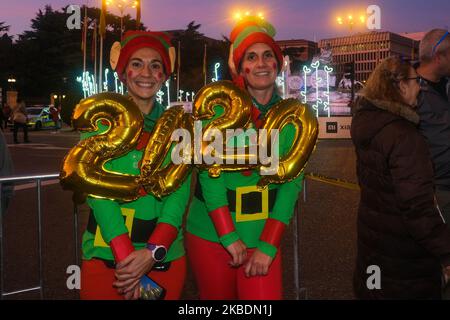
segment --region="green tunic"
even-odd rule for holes
[[[250,190],[241,187],[255,187],[260,178],[259,171],[253,170],[250,176],[246,176],[239,172],[222,172],[219,178],[209,178],[207,171],[200,171],[198,180],[202,188],[204,202],[194,196],[187,219],[187,231],[201,238],[215,242],[219,242],[226,246],[240,239],[250,248],[257,248],[272,257],[276,254],[277,248],[259,239],[264,227],[267,218],[273,218],[287,225],[292,217],[297,199],[303,183],[303,174],[290,182],[282,184],[269,184],[268,189],[278,189],[275,201],[272,209],[267,216],[258,214],[254,216],[255,220],[248,220],[241,215],[236,220],[236,212],[230,212],[236,231],[225,235],[220,240],[208,213],[223,206],[228,205],[227,190],[240,190],[245,192]],[[295,136],[295,129],[293,125],[289,124],[281,130],[279,138],[279,151],[280,157],[288,153]],[[282,100],[275,92],[267,105],[262,105],[253,100],[254,104],[264,116],[273,105]],[[224,109],[216,107],[218,118]]]
[[[178,190],[160,200],[152,195],[145,195],[132,202],[124,202],[88,197],[87,202],[91,209],[98,225],[96,233],[94,234],[86,230],[83,236],[82,243],[83,258],[88,260],[96,257],[107,260],[115,260],[109,245],[110,241],[121,234],[129,233],[131,239],[133,232],[133,219],[150,220],[157,218],[157,223],[166,223],[176,227],[179,231],[178,236],[169,249],[164,262],[172,261],[184,255],[183,237],[181,230],[182,218],[189,199],[190,189],[190,175]],[[138,164],[142,158],[145,147],[141,150],[132,150],[123,156],[105,163],[105,169],[116,172],[137,175],[141,174]],[[155,124],[164,111],[163,106],[156,101],[150,114],[144,116],[144,132],[151,132]],[[108,127],[99,123],[99,131],[92,133],[82,133],[82,139],[105,131]],[[146,242],[133,243],[136,250],[144,248]],[[168,153],[163,165],[170,161],[170,153]]]

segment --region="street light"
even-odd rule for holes
[[[10,90],[14,90],[14,84],[16,83],[16,79],[12,77],[11,78],[7,78],[9,79],[7,80],[9,84]]]
[[[121,23],[120,29],[121,33],[121,38],[122,40],[123,28],[123,19],[124,13],[127,8],[136,8],[138,5],[138,1],[120,0],[107,0],[105,5],[109,6],[113,5],[118,9],[120,13]]]
[[[366,19],[367,18],[363,15],[361,15],[360,14],[359,19],[355,19],[353,14],[347,14],[349,15],[345,18],[344,18],[340,16],[337,17],[336,20],[339,25],[344,25],[344,24],[349,27],[350,31],[352,31],[354,26],[356,22],[360,22],[361,24],[365,23]]]
[[[244,18],[252,16],[252,12],[250,11],[245,11],[245,13],[240,13],[242,12],[238,11],[233,15],[236,21],[243,20]],[[265,18],[263,12],[258,12],[256,16],[261,19],[263,19]]]
[[[67,95],[63,94],[57,93],[59,94],[53,94],[53,103],[58,106],[61,106],[62,100],[66,98],[66,96]]]

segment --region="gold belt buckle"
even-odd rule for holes
[[[236,188],[236,222],[241,222],[259,220],[267,219],[269,215],[269,205],[268,201],[269,197],[268,186],[261,190],[256,187],[258,186],[247,186],[245,187],[240,187]],[[262,212],[258,213],[250,214],[242,214],[242,195],[251,192],[260,192],[262,195]]]
[[[122,215],[125,216],[125,224],[129,232],[129,237],[131,237],[132,227],[135,213],[135,209],[123,208],[121,208]],[[99,225],[97,225],[94,241],[94,247],[109,247],[109,246],[105,241],[102,236]]]

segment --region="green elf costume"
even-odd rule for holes
[[[282,299],[282,289],[281,266],[279,247],[285,226],[289,224],[294,212],[294,207],[303,184],[303,174],[292,181],[281,184],[269,184],[268,188],[260,192],[255,186],[261,177],[258,170],[237,172],[222,172],[218,178],[209,177],[207,171],[200,171],[195,194],[188,213],[186,239],[188,255],[199,290],[201,299]],[[244,78],[237,73],[235,66],[239,66],[247,48],[256,43],[266,43],[273,51],[278,63],[278,73],[283,61],[281,50],[273,39],[275,29],[268,23],[257,18],[239,23],[231,33],[230,67],[235,83],[245,89]],[[236,269],[227,264],[231,257],[224,248],[239,240],[247,246],[247,258],[257,249],[274,259],[271,264],[267,275],[248,277],[244,276],[244,265]],[[252,117],[254,128],[258,128],[267,112],[281,99],[274,88],[270,101],[265,106],[253,99]],[[279,153],[281,157],[288,153],[295,136],[295,127],[290,124],[282,129],[279,136]],[[219,105],[215,117],[219,117],[224,111]]]
[[[148,276],[165,289],[166,293],[166,299],[176,299],[180,296],[185,277],[186,269],[185,253],[181,228],[183,215],[189,199],[190,189],[190,177],[173,193],[160,199],[142,191],[138,200],[126,202],[88,197],[87,202],[91,209],[88,225],[82,240],[83,261],[82,268],[81,290],[80,294],[82,299],[119,299],[123,298],[111,284],[115,281],[114,272],[115,262],[121,261],[134,251],[147,248],[151,251],[156,262]],[[125,34],[121,44],[120,54],[116,69],[122,82],[125,82],[123,75],[130,56],[138,49],[147,47],[156,50],[161,56],[167,78],[171,73],[173,69],[169,52],[170,46],[170,41],[166,33],[159,32],[130,31]],[[160,103],[155,100],[150,114],[144,114],[144,127],[137,146],[122,157],[111,160],[105,163],[105,170],[121,173],[136,175],[140,175],[140,163],[142,158],[152,130],[165,109]],[[108,130],[107,123],[98,122],[98,131],[91,133],[82,133],[82,140]],[[171,161],[169,152],[163,165]]]

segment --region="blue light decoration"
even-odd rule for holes
[[[319,75],[319,67],[320,63],[319,61],[315,61],[317,62],[311,64],[311,66],[314,70],[315,68],[315,85],[314,85],[316,89],[316,98],[315,102],[312,106],[312,108],[316,111],[316,115],[318,118],[319,114],[319,109],[321,102],[322,104],[322,100],[319,96],[319,87],[322,81],[322,79]]]
[[[156,98],[157,102],[161,104],[163,104],[163,100],[164,92],[161,90],[159,90],[156,94],[157,97]]]
[[[195,97],[195,92],[192,91],[190,92],[182,90],[179,90],[177,96],[177,101],[179,102],[183,102],[183,97],[185,97],[184,100],[184,102],[193,102]]]
[[[330,101],[330,75],[333,71],[333,68],[329,67],[325,65],[324,68],[325,73],[326,71],[326,90],[324,93],[324,95],[326,99],[327,100],[323,102],[324,110],[325,111],[327,111],[327,116],[329,117],[331,116]]]
[[[117,72],[114,72],[115,86],[115,91],[116,93],[120,93],[123,94],[124,92],[123,88],[123,84],[119,79]],[[119,82],[119,86],[118,84]]]
[[[328,118],[331,116],[330,99],[330,81],[331,75],[334,69],[326,65],[321,65],[320,61],[316,61],[309,66],[303,66],[303,83],[300,88],[300,98],[302,103],[306,103],[311,102],[314,111],[315,109],[316,117],[319,117],[319,112],[322,110],[326,112]],[[308,84],[315,89],[314,98],[308,101]]]
[[[219,69],[221,65],[218,61],[216,64],[215,62],[214,69],[214,77],[212,78],[212,82],[216,82],[216,81],[220,80],[218,72],[218,68]]]
[[[285,96],[284,83],[285,82],[284,77],[284,73],[282,73],[281,76],[277,76],[276,81],[277,87],[281,87],[282,89],[282,97],[284,100]]]
[[[98,93],[98,86],[94,76],[88,71],[84,71],[81,77],[76,77],[76,81],[80,83],[82,88],[84,98],[91,96]],[[115,86],[115,92],[123,94],[124,92],[124,88],[123,84],[119,81],[118,77],[117,72],[114,72]],[[103,83],[103,88],[105,92],[109,91],[108,82],[108,75],[110,71],[109,69],[105,69],[104,73],[105,75],[105,80]]]
[[[169,78],[167,81],[166,79],[165,85],[167,89],[167,108],[171,107],[170,106],[170,83]]]
[[[109,70],[107,67],[104,72],[104,77],[105,81],[103,83],[103,91],[105,92],[109,91],[108,88],[108,78]]]
[[[307,102],[307,78],[308,74],[310,74],[312,70],[307,67],[308,66],[303,66],[304,80],[303,88],[304,89],[300,88],[301,90],[300,94],[302,98],[302,103],[306,104]]]
[[[182,101],[184,91],[183,90],[179,90],[178,93],[177,97],[177,101]]]

